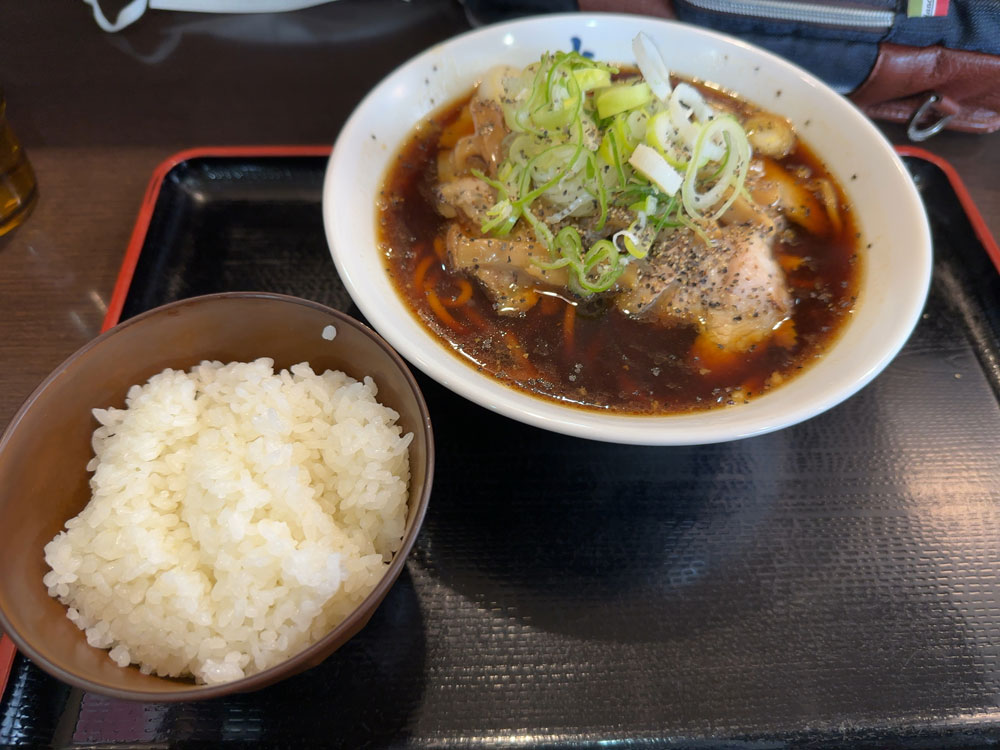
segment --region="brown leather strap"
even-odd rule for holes
[[[991,132],[1000,128],[1000,57],[934,46],[922,48],[883,43],[871,75],[850,97],[857,104],[871,117],[907,122],[931,94],[938,94],[938,100],[934,102],[934,110],[942,116],[952,115],[948,128],[973,132]]]

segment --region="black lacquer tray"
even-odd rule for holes
[[[0,744],[67,747],[555,746],[798,747],[972,747],[1000,742],[1000,278],[944,170],[924,160],[907,158],[931,214],[936,254],[934,281],[924,317],[902,354],[871,385],[839,407],[800,426],[750,440],[706,447],[642,448],[601,444],[551,434],[496,416],[418,375],[433,415],[439,460],[428,518],[405,572],[365,631],[317,668],[258,693],[199,703],[167,705],[126,703],[64,686],[18,655],[0,709]],[[148,227],[138,227],[134,274],[115,299],[123,318],[181,297],[222,290],[269,290],[308,297],[358,315],[335,273],[324,238],[319,204],[325,160],[321,155],[189,155],[168,170],[151,196]]]

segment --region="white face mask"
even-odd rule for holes
[[[132,24],[142,16],[146,9],[222,13],[265,13],[291,11],[324,4],[333,0],[131,0],[119,13],[113,22],[106,17],[100,7],[99,0],[83,0],[92,7],[95,20],[102,30],[109,32],[116,32]]]

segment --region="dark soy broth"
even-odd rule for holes
[[[508,385],[542,397],[587,408],[634,414],[669,414],[744,403],[793,376],[828,348],[852,310],[859,282],[858,234],[840,188],[836,187],[844,221],[842,231],[832,237],[817,238],[797,228],[773,246],[777,258],[795,261],[783,264],[793,299],[794,342],[788,347],[770,339],[724,361],[711,361],[713,352],[701,352],[694,347],[697,333],[693,326],[670,327],[625,316],[604,296],[581,300],[568,293],[543,292],[540,301],[520,317],[502,317],[474,279],[450,272],[442,261],[440,240],[449,221],[436,212],[432,195],[441,131],[460,116],[466,96],[419,125],[398,155],[385,180],[380,197],[378,231],[380,247],[397,290],[414,313],[458,358]],[[780,162],[788,170],[806,166],[814,176],[833,180],[820,161],[800,141],[796,150]],[[439,304],[432,308],[427,290],[432,289]],[[728,98],[713,89],[705,94],[713,98]],[[741,110],[755,111],[744,102],[738,103]]]

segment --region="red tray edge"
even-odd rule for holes
[[[980,241],[998,272],[1000,274],[1000,247],[990,230],[964,182],[952,164],[945,159],[925,149],[919,147],[906,145],[899,145],[894,148],[899,155],[914,157],[931,163],[942,170],[956,194],[968,218],[977,237]]]
[[[100,331],[106,331],[118,323],[153,213],[163,180],[172,168],[189,159],[222,156],[329,156],[333,148],[325,145],[309,146],[234,146],[200,147],[180,151],[168,157],[156,167],[147,186]],[[959,198],[976,234],[996,268],[1000,273],[1000,248],[960,176],[950,162],[922,148],[902,145],[894,147],[898,154],[928,161],[941,169]],[[4,695],[16,652],[13,642],[4,633],[0,638],[0,699]]]
[[[146,189],[101,328],[102,333],[118,323],[163,182],[169,172],[180,163],[194,158],[240,156],[244,157],[261,156],[329,156],[332,150],[330,145],[298,146],[209,146],[183,150],[168,157],[155,168]]]

